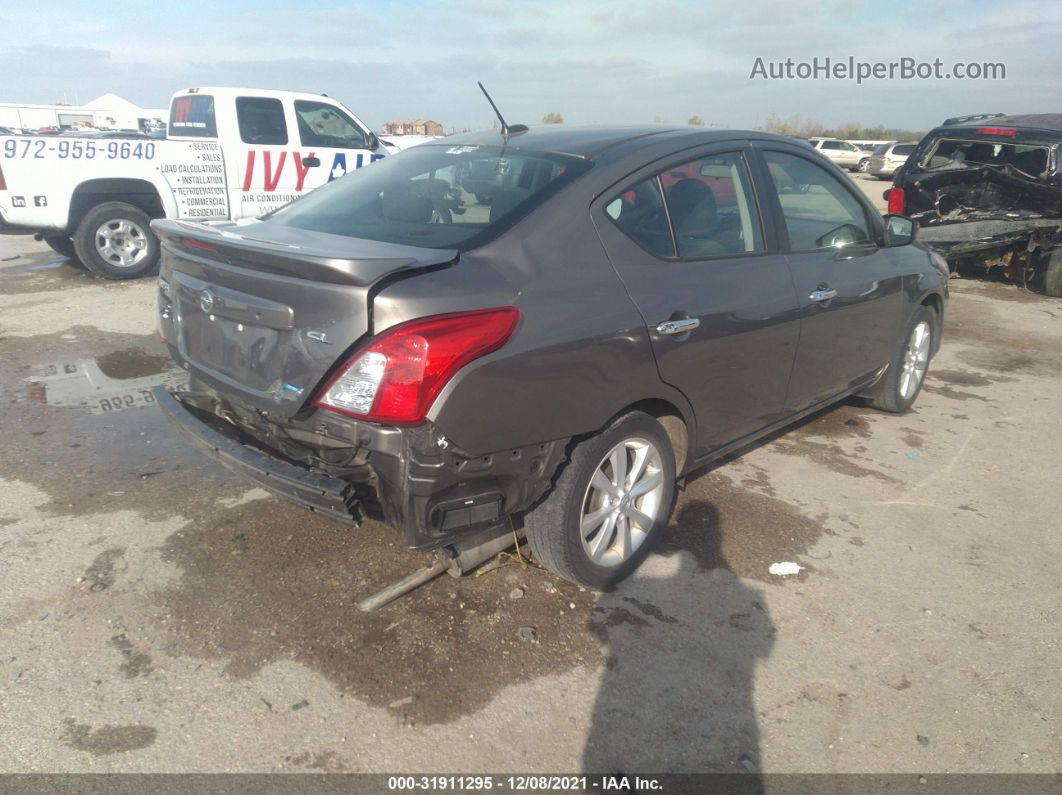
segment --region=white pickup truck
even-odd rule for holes
[[[166,139],[109,134],[33,135],[0,136],[0,234],[36,234],[62,255],[79,260],[89,270],[108,279],[128,279],[155,273],[158,267],[159,245],[148,224],[153,218],[236,219],[260,216],[323,184],[387,155],[384,144],[347,107],[324,95],[250,89],[202,87],[180,91],[171,98]]]

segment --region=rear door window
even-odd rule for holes
[[[805,158],[777,151],[765,151],[764,156],[781,207],[789,237],[790,249],[794,251],[809,251],[870,243],[872,239],[868,220],[863,206],[843,184],[823,167]]]
[[[661,257],[675,257],[675,248],[668,222],[658,177],[652,177],[628,189],[605,206],[605,212],[620,230],[647,251]]]
[[[237,118],[241,140],[245,143],[261,145],[285,145],[289,142],[283,104],[279,99],[260,97],[238,97],[236,101]]]
[[[368,140],[364,131],[354,123],[352,119],[335,106],[327,103],[301,100],[297,100],[294,104],[300,139],[303,145],[327,148],[364,149],[368,147]]]
[[[740,153],[734,152],[701,158],[662,172],[660,177],[680,258],[694,258],[728,254],[740,254],[764,249],[763,237],[746,164]]]
[[[172,137],[217,137],[216,121],[213,96],[199,94],[176,97],[173,101],[170,114],[168,135]]]

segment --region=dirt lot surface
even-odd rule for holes
[[[350,530],[281,503],[203,458],[166,425],[145,391],[151,384],[181,382],[153,333],[154,284],[100,282],[29,239],[6,237],[0,248],[0,771],[803,771],[1061,771],[1062,767],[1062,606],[1059,458],[1062,430],[1062,303],[988,281],[954,281],[944,345],[914,412],[897,418],[848,402],[694,478],[680,498],[665,542],[638,574],[612,594],[590,594],[516,562],[479,577],[443,578],[374,615],[357,612],[353,602],[421,563],[381,524]],[[803,566],[795,577],[768,574],[779,561]],[[885,184],[861,179],[872,196]]]

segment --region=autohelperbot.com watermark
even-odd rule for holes
[[[814,57],[809,60],[798,60],[791,58],[780,60],[768,60],[761,57],[756,58],[749,75],[749,79],[777,80],[852,80],[859,84],[873,80],[1006,80],[1006,63],[979,61],[967,62],[959,61],[946,64],[942,59],[922,60],[911,57],[903,57],[888,61],[870,61],[860,60],[851,55],[844,58]]]

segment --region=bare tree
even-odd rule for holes
[[[555,112],[551,112],[542,117],[542,123],[547,124],[562,124],[564,121],[563,116],[559,113]]]

